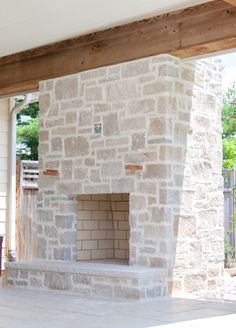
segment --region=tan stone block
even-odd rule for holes
[[[190,67],[183,67],[182,70],[181,78],[184,80],[192,82],[194,81],[195,72],[194,69],[193,69]]]
[[[47,94],[40,94],[39,98],[39,102],[40,114],[41,117],[46,114],[49,108],[50,108],[51,98],[49,93],[45,93]]]
[[[118,102],[122,101],[123,100],[129,100],[137,96],[137,86],[135,81],[133,80],[124,80],[122,81],[114,82],[110,83],[107,87],[107,101]]]
[[[130,102],[127,109],[131,115],[138,115],[143,113],[148,114],[148,113],[153,114],[155,113],[155,99],[149,98],[145,99],[136,100],[132,102]]]
[[[84,156],[88,154],[89,152],[89,144],[86,138],[84,137],[79,136],[77,137],[71,137],[65,138],[64,143],[65,155],[69,157]]]
[[[105,77],[106,75],[107,68],[97,68],[99,69],[95,69],[80,73],[81,82],[82,81],[83,81]]]
[[[137,187],[137,191],[138,191],[142,193],[151,194],[155,195],[157,192],[157,183],[155,182],[149,182],[151,181],[145,182],[145,181],[143,182],[139,182]]]
[[[160,190],[160,204],[166,204],[179,205],[181,201],[181,195],[179,190],[174,190],[168,189],[170,190],[162,190],[164,189]]]
[[[61,110],[65,110],[78,109],[82,107],[83,103],[83,101],[82,100],[77,98],[77,99],[62,101],[61,104]]]
[[[39,138],[40,142],[47,141],[49,140],[49,131],[45,130],[40,130],[39,133]]]
[[[166,207],[152,207],[151,210],[151,221],[158,223],[165,222],[170,222],[170,221],[172,218],[172,213],[170,208]]]
[[[72,229],[73,225],[74,219],[73,215],[56,215],[55,218],[55,223],[57,228],[66,229]]]
[[[56,136],[60,136],[62,137],[70,135],[75,135],[76,133],[76,126],[66,126],[64,127],[58,127],[51,130],[51,134]]]
[[[91,111],[80,111],[79,114],[79,126],[84,126],[93,124],[92,123],[92,115]]]
[[[136,150],[143,149],[145,146],[145,133],[134,133],[136,134],[132,134],[132,141],[131,148],[132,150]]]
[[[134,77],[140,75],[147,74],[150,70],[150,63],[149,59],[141,59],[143,60],[139,60],[123,64],[122,66],[121,64],[121,75],[123,78]]]
[[[43,156],[49,152],[49,144],[47,143],[42,143],[42,141],[39,145],[39,152],[40,156]]]
[[[171,177],[171,165],[169,164],[147,164],[144,172],[143,177],[145,179],[151,179],[155,178],[160,179],[167,179]]]
[[[85,193],[93,194],[104,193],[102,194],[106,193],[110,193],[110,185],[108,184],[101,183],[98,185],[85,185],[85,188],[84,189]]]
[[[177,147],[170,145],[161,145],[160,148],[160,159],[162,160],[177,161],[181,161],[182,159],[182,147]]]
[[[176,66],[168,64],[164,64],[159,66],[159,76],[168,77],[179,78],[180,74],[179,66]]]
[[[173,88],[173,83],[169,81],[164,81],[160,79],[159,81],[151,83],[146,84],[143,89],[143,95],[153,95],[162,93],[167,92],[172,92]]]
[[[161,118],[154,118],[150,119],[148,131],[149,136],[150,135],[163,135],[170,134],[171,132],[171,122],[165,118],[163,117],[159,117]]]
[[[186,276],[184,278],[184,291],[188,293],[192,293],[197,291],[207,289],[207,283],[206,274],[200,272],[197,274],[198,273],[190,274],[186,274]]]
[[[129,131],[145,129],[146,125],[146,119],[143,117],[139,117],[141,118],[130,118],[121,120],[120,124],[120,128],[123,133]]]
[[[65,120],[66,124],[72,124],[76,122],[77,120],[77,113],[75,112],[71,112],[73,111],[66,113],[66,115]]]
[[[76,167],[74,170],[74,175],[75,179],[84,180],[88,177],[88,169],[84,168]]]
[[[102,150],[97,150],[97,157],[98,159],[107,160],[113,159],[113,161],[116,157],[116,150],[114,149],[100,149]]]
[[[101,173],[102,177],[116,176],[120,176],[124,170],[123,163],[122,161],[112,161],[108,162],[102,163],[101,169]]]
[[[121,178],[117,179],[113,179],[112,181],[112,184],[111,189],[112,187],[112,192],[115,193],[123,192],[125,193],[134,191],[135,187],[134,180],[133,178]]]
[[[78,82],[77,77],[70,77],[68,78],[62,78],[56,81],[55,86],[55,98],[56,100],[60,100],[77,97],[78,95]]]
[[[146,203],[146,198],[145,196],[141,196],[131,195],[130,198],[130,209],[131,211],[136,210],[144,210],[146,209],[147,201]]]
[[[85,98],[87,102],[100,101],[104,100],[103,99],[103,89],[100,87],[86,87],[85,92]]]
[[[116,113],[110,113],[109,115],[103,116],[103,123],[102,127],[103,135],[108,136],[112,136],[119,135],[119,127],[118,114]]]
[[[112,138],[106,139],[106,146],[109,147],[114,147],[118,146],[125,145],[129,144],[129,138],[127,137],[114,137],[116,138]]]
[[[66,160],[61,162],[62,176],[63,179],[72,179],[72,174],[73,162],[70,160]]]

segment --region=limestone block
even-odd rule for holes
[[[79,116],[79,126],[90,125],[92,124],[92,115],[91,111],[80,111]]]
[[[69,137],[64,139],[64,147],[66,156],[69,157],[84,156],[88,154],[89,152],[89,144],[86,138],[81,136],[77,136],[79,137]]]
[[[67,290],[71,288],[71,283],[70,276],[66,274],[53,272],[46,272],[44,278],[44,286],[50,289],[61,290]]]
[[[72,179],[72,174],[73,162],[70,160],[65,160],[61,162],[62,175],[62,179]]]
[[[129,103],[128,107],[127,111],[128,109],[129,114],[133,115],[144,114],[142,113],[149,114],[154,114],[155,112],[155,103],[156,105],[155,99],[151,98],[144,98],[146,99],[142,99],[134,101]]]
[[[73,226],[74,219],[72,215],[56,215],[55,218],[55,223],[57,228],[62,229],[71,229]]]
[[[169,176],[170,178],[171,172],[171,165],[169,164],[147,164],[143,175],[144,179],[151,179],[155,178],[162,179],[168,179]]]
[[[78,82],[77,77],[68,77],[70,78],[59,79],[56,81],[55,86],[55,99],[57,100],[61,100],[65,99],[74,98],[77,96],[78,96]]]
[[[138,118],[133,118],[121,120],[120,127],[122,133],[127,133],[129,131],[137,130],[141,130],[145,129],[146,125],[146,121],[145,117],[140,117]]]
[[[118,117],[117,113],[112,113],[103,117],[103,124],[102,129],[104,137],[105,136],[114,136],[119,134],[119,126]]]
[[[129,100],[137,96],[137,89],[136,82],[133,80],[124,80],[120,81],[111,83],[107,86],[107,91],[106,89],[107,95],[107,101],[112,102],[119,102],[123,100]]]
[[[62,146],[63,148],[62,142],[62,138],[58,137],[55,137],[51,139],[51,150],[54,151],[62,151]]]
[[[131,149],[135,151],[141,149],[143,149],[145,146],[145,133],[141,132],[143,133],[136,133],[132,134],[132,142]]]
[[[85,90],[85,98],[87,102],[95,101],[99,101],[103,100],[103,89],[100,87],[87,87]]]
[[[160,94],[166,92],[172,92],[173,88],[173,83],[169,81],[164,81],[160,79],[156,82],[146,84],[143,89],[143,94],[144,96],[149,95],[153,95]]]
[[[124,170],[123,166],[123,162],[121,161],[110,161],[108,162],[102,163],[101,170],[101,174],[103,177],[116,176],[120,176]]]
[[[50,107],[51,102],[51,98],[49,93],[44,94],[40,95],[39,100],[39,102],[40,114],[42,118],[47,112]]]
[[[128,63],[125,64],[121,66],[121,75],[123,78],[127,78],[136,76],[146,74],[149,72],[150,68],[150,60],[148,59],[143,59],[145,60],[140,60]]]

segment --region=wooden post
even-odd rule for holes
[[[21,186],[21,182],[20,184],[21,178],[21,162],[19,158],[17,158],[16,161],[16,223],[15,221],[16,227],[16,258],[19,259],[20,240],[20,206],[21,198],[20,200]]]

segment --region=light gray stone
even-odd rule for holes
[[[89,144],[86,138],[81,136],[77,136],[79,137],[69,137],[64,139],[64,147],[66,156],[70,157],[83,156],[87,155],[89,152]]]
[[[63,100],[65,99],[76,98],[74,97],[78,96],[78,82],[77,77],[70,77],[68,78],[62,78],[57,80],[55,84],[55,99],[58,100]]]

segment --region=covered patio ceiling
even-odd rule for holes
[[[46,0],[0,0],[0,38],[1,42],[0,51],[0,57],[26,50],[54,42],[60,41],[103,29],[115,26],[149,17],[200,4],[209,1],[203,0],[167,0],[163,1],[155,0],[121,0],[117,1],[107,0]]]

